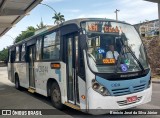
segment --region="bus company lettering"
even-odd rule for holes
[[[138,73],[133,73],[135,74],[132,74],[120,75],[120,77],[131,77],[138,76]]]
[[[20,116],[25,115],[42,115],[42,112],[40,111],[32,111],[28,110],[20,111],[14,110],[10,113],[13,113],[10,115],[22,115]]]
[[[48,67],[46,66],[38,66],[37,70],[36,68],[37,72],[42,73],[48,73]]]
[[[120,83],[114,83],[110,85],[113,87],[119,87],[120,85]]]
[[[25,64],[21,63],[23,64],[17,65],[17,68],[21,70],[23,69],[21,68],[23,68]]]

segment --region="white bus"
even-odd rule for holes
[[[61,110],[66,105],[75,109],[81,110],[81,111],[93,114],[102,114],[100,113],[95,113],[96,109],[102,110],[103,114],[108,112],[108,109],[126,109],[150,102],[151,100],[152,89],[151,82],[151,71],[148,63],[144,46],[137,32],[133,26],[127,23],[108,19],[92,18],[87,18],[83,19],[78,19],[67,21],[44,32],[33,36],[14,45],[9,48],[8,71],[8,77],[11,82],[15,83],[15,86],[18,90],[22,87],[26,88],[33,93],[35,92],[45,96],[50,96],[53,106]]]

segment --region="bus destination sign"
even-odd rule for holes
[[[90,22],[92,23],[87,23],[87,27],[88,31],[93,32],[98,32],[111,33],[119,33],[121,30],[121,28],[117,26],[113,27],[114,26],[110,26],[106,24],[104,26],[102,23],[98,23],[94,22],[96,23]]]

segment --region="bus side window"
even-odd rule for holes
[[[11,63],[11,49],[9,49],[8,52],[8,63]]]
[[[15,62],[16,54],[15,52],[17,51],[15,49],[11,51],[11,55],[10,59],[11,63],[14,63]]]
[[[23,44],[21,48],[21,61],[25,61],[25,44]]]
[[[41,49],[42,45],[42,37],[40,37],[37,39],[36,46],[36,60],[41,60],[41,54],[42,50],[41,52],[42,47]]]
[[[76,47],[75,52],[76,50],[75,54],[76,53],[75,57],[75,61],[76,71],[78,74],[78,68],[79,62],[78,64],[79,60],[79,49],[78,45],[79,47],[78,43],[79,45],[78,40],[78,36],[75,36],[75,49]]]
[[[19,48],[19,61],[21,61],[21,55],[22,49],[22,45],[20,45]]]
[[[60,39],[58,31],[57,32],[53,32],[47,35],[46,34],[44,38],[43,49],[43,59],[46,60],[59,60],[60,55],[59,57],[60,49]]]
[[[18,62],[19,60],[19,46],[17,46],[16,49],[16,54],[15,61]]]

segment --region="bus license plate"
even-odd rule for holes
[[[137,101],[138,97],[137,99],[137,96],[133,96],[131,97],[127,97],[127,102],[130,103]]]

